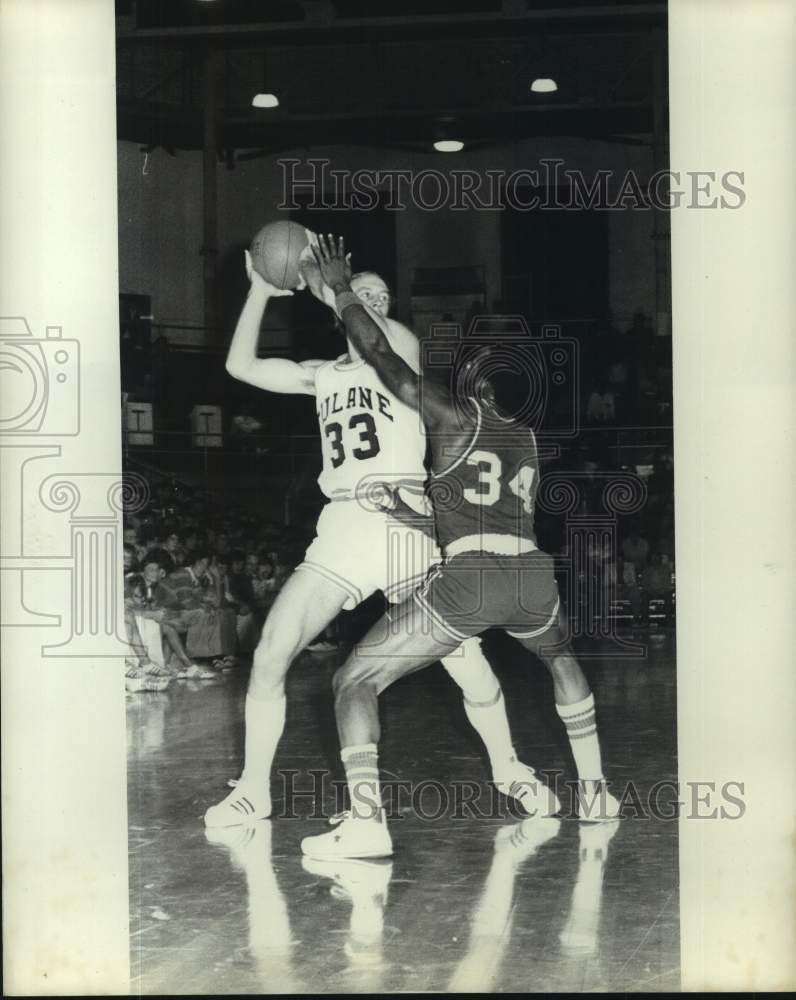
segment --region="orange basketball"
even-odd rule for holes
[[[295,289],[299,283],[299,255],[308,242],[304,228],[295,222],[285,221],[278,221],[267,224],[258,231],[252,242],[250,250],[253,268],[269,283],[280,289]]]

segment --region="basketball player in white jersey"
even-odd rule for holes
[[[225,368],[233,377],[268,391],[315,396],[322,442],[323,469],[318,483],[329,501],[320,513],[315,538],[271,608],[255,653],[245,705],[244,769],[233,791],[204,814],[208,828],[236,825],[271,816],[270,771],[285,720],[285,676],[292,661],[344,609],[348,611],[379,589],[391,602],[399,602],[413,591],[440,557],[435,541],[418,529],[400,522],[362,496],[363,483],[388,482],[406,499],[413,495],[422,499],[425,479],[425,433],[417,413],[394,396],[349,341],[347,354],[334,361],[295,362],[281,358],[256,358],[260,325],[270,298],[293,294],[273,287],[253,270],[247,253],[247,272],[252,285],[232,338]],[[479,639],[471,638],[442,662],[462,690],[466,714],[487,748],[495,786],[534,814],[540,786],[533,771],[518,761],[511,740],[501,688],[480,649]],[[388,288],[378,275],[366,273],[353,277],[352,286],[395,350],[415,372],[419,370],[419,345],[411,331],[387,316],[390,302]],[[316,297],[329,304],[335,301],[330,289],[325,289],[308,246],[302,268]]]

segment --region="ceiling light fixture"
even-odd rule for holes
[[[453,139],[448,139],[444,140],[438,140],[433,143],[433,148],[439,152],[459,152],[464,148],[464,144],[462,141]]]
[[[279,101],[275,94],[269,93],[257,93],[252,100],[252,106],[256,108],[263,108],[265,109],[279,107]]]
[[[535,78],[531,84],[530,90],[535,93],[550,93],[558,90],[558,86],[555,80],[551,78]]]

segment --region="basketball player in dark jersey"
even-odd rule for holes
[[[606,788],[597,733],[594,700],[587,681],[558,624],[559,598],[551,557],[537,549],[532,522],[539,471],[534,434],[499,411],[491,385],[475,372],[475,391],[467,401],[454,398],[447,386],[425,380],[422,393],[422,415],[431,445],[431,496],[444,563],[433,570],[415,595],[379,621],[335,675],[336,715],[352,806],[336,831],[303,839],[302,851],[314,857],[379,857],[393,853],[380,799],[377,746],[380,735],[377,696],[396,680],[447,655],[458,643],[491,627],[501,627],[542,660],[552,677],[557,711],[567,730],[579,778],[578,815],[582,820],[614,820],[620,805]],[[336,294],[337,310],[356,349],[377,370],[386,387],[408,406],[421,409],[421,378],[392,349],[381,331],[349,287],[350,270],[342,240],[320,240],[316,255],[324,279]]]

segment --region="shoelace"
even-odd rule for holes
[[[351,810],[346,810],[330,817],[329,824],[333,826],[338,825],[347,819],[351,818]]]

